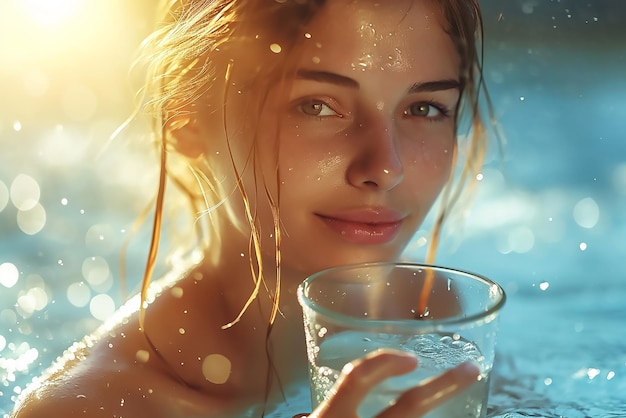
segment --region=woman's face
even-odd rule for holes
[[[261,165],[267,187],[276,199],[276,162],[279,168],[280,208],[283,265],[308,274],[333,265],[392,259],[399,256],[425,217],[449,176],[455,149],[455,110],[459,95],[459,58],[454,44],[442,27],[442,17],[430,0],[381,1],[367,0],[329,0],[306,29],[296,78],[286,95],[279,88],[271,89],[257,132]],[[263,243],[268,252],[274,248],[270,212],[263,197],[258,199],[262,225]],[[252,176],[247,177],[248,188],[253,187]]]

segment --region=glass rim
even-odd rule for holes
[[[399,261],[383,261],[381,262],[368,262],[335,266],[316,272],[309,276],[298,286],[297,297],[300,305],[323,315],[335,323],[365,330],[383,329],[391,327],[397,330],[415,331],[416,322],[420,323],[425,332],[435,331],[446,327],[479,322],[491,317],[495,317],[506,302],[506,293],[500,284],[482,275],[465,270],[437,265],[423,263]],[[346,271],[354,269],[383,266],[421,268],[447,272],[468,277],[483,283],[489,288],[496,288],[500,296],[496,302],[491,305],[485,310],[465,316],[453,316],[448,318],[434,319],[398,319],[394,320],[384,319],[365,319],[331,311],[312,301],[306,294],[312,282],[317,278],[331,271],[340,270]]]

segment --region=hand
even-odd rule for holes
[[[357,409],[368,393],[378,384],[388,378],[410,372],[418,366],[417,358],[409,353],[393,350],[378,350],[360,359],[346,365],[332,390],[333,395],[307,417],[312,418],[358,418]],[[478,367],[471,363],[464,363],[454,368],[449,370],[440,375],[404,392],[398,399],[395,404],[382,411],[376,418],[396,418],[419,417],[426,413],[467,388],[478,379],[479,373]]]

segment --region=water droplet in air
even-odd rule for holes
[[[228,358],[220,354],[211,354],[204,358],[202,365],[202,371],[205,378],[208,381],[215,384],[224,384],[228,379],[231,372],[231,363]]]
[[[146,350],[138,350],[136,354],[136,360],[141,363],[147,363],[149,359],[150,355],[150,353]]]

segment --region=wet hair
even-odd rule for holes
[[[218,179],[225,173],[212,173],[209,156],[201,152],[185,152],[180,150],[196,149],[192,144],[180,143],[172,132],[190,122],[201,112],[205,115],[216,109],[231,111],[228,105],[229,90],[234,79],[244,88],[251,90],[249,109],[259,110],[271,86],[279,80],[289,80],[298,61],[298,47],[305,39],[304,27],[329,0],[166,0],[155,32],[144,42],[141,60],[147,67],[146,83],[142,90],[143,107],[151,116],[160,156],[160,173],[152,240],[143,284],[142,299],[145,295],[154,266],[159,242],[166,182],[170,181],[185,193],[195,214],[210,213],[215,207],[228,204],[228,193]],[[480,105],[481,94],[484,90],[482,71],[482,21],[478,0],[430,0],[439,8],[445,20],[445,29],[453,41],[460,56],[461,94],[456,115],[456,134],[467,138],[467,145],[454,155],[464,155],[459,172],[452,176],[441,195],[440,209],[436,217],[427,254],[427,262],[433,261],[442,227],[454,203],[480,170],[486,146],[485,124]],[[258,287],[243,308],[242,313],[257,295],[263,274],[258,221],[238,169],[233,162],[233,175],[246,209],[247,226],[251,231],[250,241],[252,270]],[[225,221],[213,215],[203,217],[207,226],[202,234],[201,242],[208,257],[219,258],[219,228]],[[277,308],[280,291],[280,245],[279,198],[267,192],[274,217],[278,281],[273,296]],[[225,131],[219,134],[228,137],[225,122],[219,121]],[[183,169],[176,169],[175,160],[182,161]],[[276,307],[268,320],[274,322]],[[211,138],[202,138],[209,142],[203,146],[210,148]],[[248,54],[254,56],[254,60],[245,61]],[[244,61],[257,63],[253,65],[242,65]],[[230,223],[241,223],[233,217]],[[226,210],[220,213],[234,213]]]

